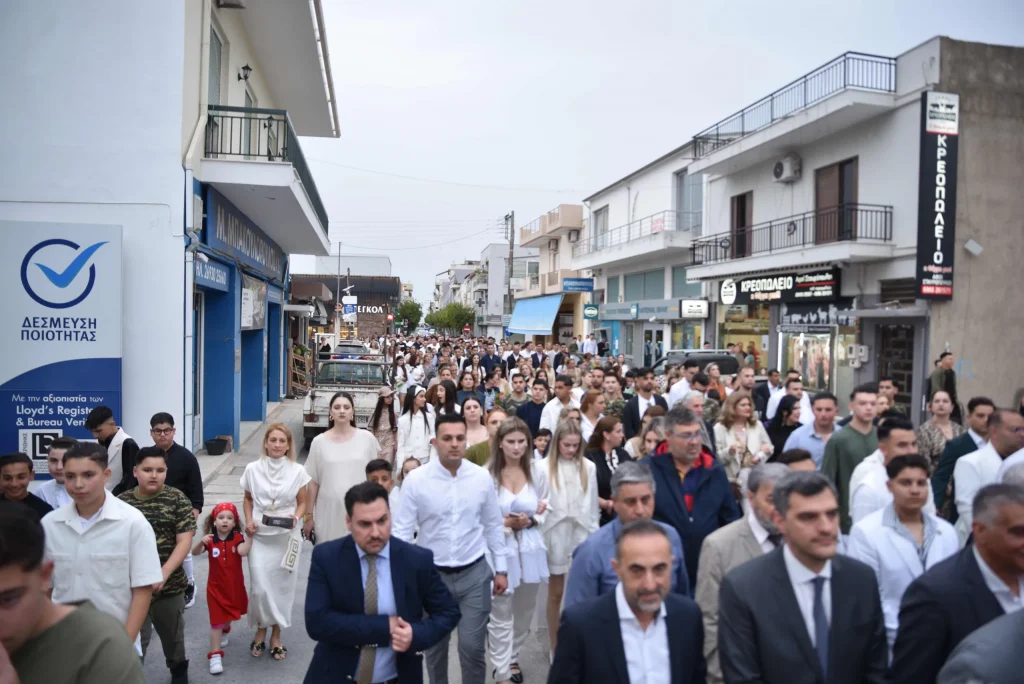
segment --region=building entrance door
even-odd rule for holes
[[[645,327],[643,331],[644,337],[644,348],[643,352],[644,366],[650,367],[659,359],[664,355],[664,328],[660,326],[658,327]]]

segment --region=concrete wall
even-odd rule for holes
[[[607,205],[609,210],[608,229],[612,230],[633,220],[637,220],[662,211],[675,209],[675,173],[686,168],[691,160],[692,155],[687,149],[657,164],[628,180],[591,199],[588,203],[590,215]],[[562,268],[571,268],[568,263]],[[589,221],[592,228],[593,219]]]
[[[946,348],[956,354],[960,397],[986,395],[1001,405],[1009,405],[1024,382],[1018,342],[1024,338],[1024,309],[1020,308],[1021,266],[1024,261],[1024,231],[1021,194],[1024,179],[1024,49],[963,42],[943,38],[942,43],[942,79],[938,90],[960,93],[961,117],[957,195],[954,297],[951,301],[932,303],[929,354],[933,359]],[[962,248],[971,237],[985,248],[977,258]]]
[[[0,181],[0,219],[114,224],[122,226],[123,292],[120,306],[123,314],[122,425],[142,444],[147,444],[150,415],[167,410],[183,423],[184,389],[191,381],[184,364],[185,270],[183,226],[184,180],[181,159],[184,46],[184,8],[182,3],[149,0],[127,3],[111,0],[46,2],[11,0],[5,2],[0,30],[0,60],[8,66],[0,72],[0,90],[10,104],[3,115],[8,135]],[[189,443],[182,423],[178,440]]]

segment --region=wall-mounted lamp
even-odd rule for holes
[[[244,64],[239,70],[237,77],[238,81],[248,81],[251,73],[252,73],[252,68],[248,64]]]

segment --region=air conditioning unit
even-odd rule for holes
[[[801,158],[796,153],[791,153],[776,162],[773,168],[773,177],[776,182],[791,183],[800,179],[801,175]]]
[[[580,234],[579,236],[580,230],[570,230],[568,236],[568,243],[577,243],[579,240]]]
[[[551,239],[548,243],[548,250],[553,252],[557,252],[559,248],[559,240],[555,239]]]

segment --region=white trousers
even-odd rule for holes
[[[540,584],[535,583],[529,584],[521,583],[510,596],[508,593],[493,597],[488,630],[488,647],[490,659],[496,672],[495,681],[507,680],[511,677],[510,664],[518,661],[519,653],[529,633],[535,611]]]

